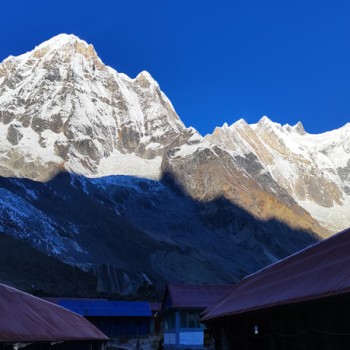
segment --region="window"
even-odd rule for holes
[[[180,328],[187,328],[187,311],[180,311]]]
[[[175,329],[175,314],[171,312],[172,313],[167,313],[164,317],[164,321],[165,329]]]
[[[188,322],[188,328],[196,328],[196,316],[194,311],[192,312],[188,312],[187,316]]]
[[[180,311],[180,328],[202,328],[203,326],[200,322],[200,311],[188,310],[189,311],[182,310],[184,311]]]

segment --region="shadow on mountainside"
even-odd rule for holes
[[[142,298],[149,289],[144,287],[153,284],[152,295],[159,296],[166,282],[189,283],[235,283],[246,275],[252,273],[317,241],[317,237],[307,232],[295,230],[276,220],[262,221],[256,219],[246,211],[224,198],[219,198],[210,202],[199,202],[189,198],[169,175],[165,175],[161,182],[129,176],[110,176],[94,179],[67,173],[61,173],[47,183],[43,183],[17,178],[0,178],[0,230],[55,259],[79,267],[87,273],[98,277],[96,289],[100,293],[108,293],[117,296]],[[1,280],[30,291],[33,285],[37,286],[50,279],[39,271],[28,274],[19,269],[14,272],[13,263],[8,263],[0,276]],[[22,252],[17,249],[2,249],[3,258],[13,262]],[[65,289],[65,278],[56,275],[52,282],[61,284],[61,294],[74,293],[74,289]],[[32,253],[30,260],[42,259],[42,255]],[[88,293],[76,292],[76,296],[91,294],[90,287],[86,287]],[[79,284],[81,279],[72,273],[72,280]]]
[[[216,227],[221,227],[232,228],[233,230],[240,231],[242,227],[240,225],[232,227],[232,223],[240,217],[246,219],[242,222],[250,221],[248,222],[254,222],[268,229],[273,230],[280,228],[283,232],[287,231],[292,234],[295,234],[303,240],[303,237],[307,242],[311,238],[314,243],[321,239],[316,233],[300,229],[292,228],[283,222],[276,219],[260,220],[253,216],[246,210],[222,196],[218,196],[215,200],[209,201],[194,201],[197,203],[203,208],[207,208],[204,220],[210,225],[214,225]],[[162,177],[161,182],[165,184],[175,192],[185,197],[187,196],[186,192],[177,181],[173,178],[172,174],[167,172]]]
[[[0,231],[0,282],[28,291],[39,296],[46,296],[55,295],[63,297],[68,297],[73,295],[77,297],[84,297],[96,295],[96,288],[97,278],[91,274],[85,272],[75,267],[66,264],[35,249],[28,245],[28,242],[23,242],[8,235]]]

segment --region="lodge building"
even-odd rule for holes
[[[170,350],[177,349],[204,349],[204,330],[206,327],[201,321],[201,314],[208,306],[212,305],[218,300],[228,293],[232,287],[223,285],[192,285],[170,284],[166,286],[163,299],[162,308],[162,313],[164,329],[164,349]]]
[[[61,298],[49,298],[57,304],[82,316],[94,325],[110,338],[129,337],[145,337],[150,335],[151,331],[151,323],[154,318],[152,315],[151,306],[148,302],[138,301],[112,301],[105,299]]]
[[[39,298],[33,296],[3,284],[0,284],[0,350],[16,350],[22,348],[29,350],[47,350],[51,349],[60,350],[101,350],[105,349],[108,337],[83,317],[70,311]]]
[[[320,242],[245,278],[232,288],[231,292],[227,296],[205,311],[202,320],[211,330],[214,336],[216,346],[216,350],[240,349],[279,350],[297,349],[334,350],[350,349],[350,228]]]

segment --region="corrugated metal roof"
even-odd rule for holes
[[[57,297],[43,297],[41,298],[55,304],[59,304],[60,301],[67,300],[71,301],[74,300],[84,300],[88,301],[95,300],[107,300],[109,299],[99,298],[79,298]]]
[[[163,308],[206,308],[212,305],[228,293],[228,291],[232,290],[232,286],[222,285],[190,285],[172,284],[168,284],[166,290],[163,303]],[[170,299],[170,305],[165,305],[166,299],[168,296]]]
[[[45,341],[62,341],[85,340],[109,340],[106,336],[93,325],[83,317],[61,307],[8,286],[0,284],[0,342],[22,342]]]
[[[102,300],[70,299],[72,300],[67,299],[63,300],[59,300],[57,305],[60,305],[83,316],[99,316],[130,317],[151,317],[152,315],[149,304],[148,302],[137,302],[115,301]]]
[[[322,298],[350,292],[350,228],[308,248],[247,277],[235,286],[230,294],[214,306],[206,310],[203,320],[206,320],[244,313],[250,311],[268,308],[275,306]]]

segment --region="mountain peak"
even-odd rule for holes
[[[246,121],[244,119],[240,118],[240,119],[236,121],[236,122],[231,125],[231,127],[240,128],[246,128],[248,125]]]
[[[150,86],[154,86],[159,87],[158,84],[153,78],[150,74],[150,73],[146,71],[143,71],[139,73],[135,79],[135,81],[145,88],[149,88]]]
[[[140,72],[137,76],[136,79],[138,78],[142,78],[150,80],[154,81],[152,80],[154,80],[150,73],[144,70],[145,71]]]
[[[58,48],[59,47],[69,44],[73,45],[78,42],[87,46],[89,46],[89,44],[85,41],[81,39],[73,34],[69,34],[63,33],[55,36],[47,40],[40,44],[37,48],[39,48],[49,46]]]
[[[270,120],[267,116],[263,116],[259,121],[258,124],[259,126],[270,125],[274,124],[274,122]]]
[[[98,61],[100,61],[97,54],[94,49],[93,45],[87,43],[87,42],[72,34],[59,34],[44,42],[35,48],[31,53],[34,57],[38,58],[42,58],[48,54],[57,52],[58,51],[68,55],[80,54],[89,60],[92,59]]]
[[[60,169],[64,168],[76,173],[89,174],[108,174],[120,171],[120,156],[126,154],[131,154],[135,157],[154,159],[164,154],[172,140],[184,127],[167,97],[162,93],[158,84],[147,71],[141,72],[136,79],[131,79],[125,75],[120,75],[113,69],[103,64],[92,46],[74,35],[60,34],[39,45],[31,51],[0,64],[0,140],[0,149],[3,145],[10,154],[16,148],[16,153],[29,155],[15,174],[39,180],[51,178]],[[27,165],[33,158],[44,164],[49,171],[38,170],[29,174]],[[12,156],[7,156],[8,167],[12,170]],[[45,152],[46,158],[42,159]]]
[[[296,132],[301,135],[307,134],[306,133],[306,132],[303,125],[299,120],[292,128],[292,130]]]
[[[307,134],[302,123],[299,121],[293,126],[292,126],[288,124],[283,125],[283,130],[287,131],[288,133],[292,133],[292,132],[296,133],[300,135],[305,135]]]

